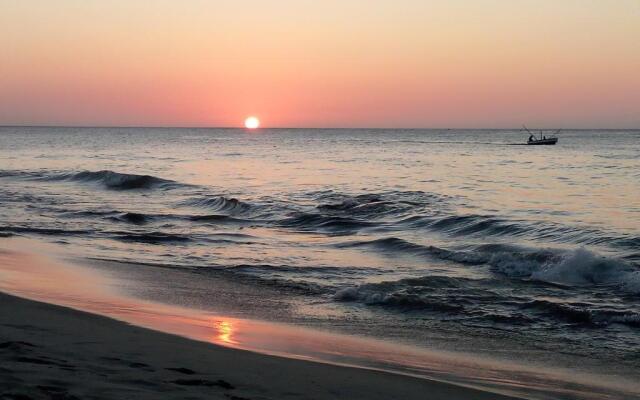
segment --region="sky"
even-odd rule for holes
[[[266,127],[510,128],[525,125],[544,128],[640,128],[640,0],[287,0],[0,0],[0,125],[159,126],[241,126],[248,115],[256,115]]]

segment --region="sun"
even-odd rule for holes
[[[253,116],[249,116],[251,117],[246,118],[245,123],[245,127],[248,129],[256,129],[260,126],[260,122],[259,119]]]

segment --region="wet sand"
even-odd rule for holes
[[[233,317],[208,311],[141,300],[122,293],[117,289],[124,278],[110,275],[104,270],[90,266],[91,260],[70,260],[65,252],[37,241],[12,238],[0,243],[0,399],[59,398],[128,398],[142,394],[159,398],[234,398],[238,399],[295,398],[382,398],[481,399],[486,398],[597,399],[605,397],[625,399],[635,392],[635,384],[585,375],[578,379],[568,371],[554,370],[425,349],[356,336],[346,335],[263,321]]]
[[[345,367],[277,357],[209,344],[133,326],[107,318],[71,309],[0,294],[0,399],[119,399],[127,398],[208,399],[397,399],[504,399],[511,398],[450,384],[371,370]]]
[[[490,399],[511,398],[458,385],[370,369],[350,367],[257,353],[238,348],[241,341],[259,343],[262,339],[266,346],[274,346],[273,337],[283,337],[290,342],[315,340],[315,336],[297,336],[295,329],[284,336],[277,326],[265,323],[226,319],[217,321],[199,312],[180,309],[123,297],[110,290],[105,279],[89,270],[45,256],[50,249],[32,241],[10,240],[0,251],[0,290],[21,296],[0,293],[0,399],[121,399],[125,398],[228,399],[335,399],[339,398],[394,399]],[[316,347],[325,348],[327,339],[318,334]],[[138,326],[145,326],[180,335],[164,333]]]

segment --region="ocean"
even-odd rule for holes
[[[568,130],[560,132],[557,146],[522,146],[528,135],[516,130],[283,129],[95,128],[4,127],[0,129],[0,237],[25,237],[51,243],[122,279],[117,289],[142,299],[256,319],[363,336],[425,348],[465,353],[628,377],[640,373],[640,130]]]

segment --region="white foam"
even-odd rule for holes
[[[582,247],[550,258],[545,261],[541,262],[532,256],[515,255],[511,253],[495,253],[489,263],[507,276],[526,278],[545,282],[576,286],[605,285],[617,285],[623,290],[633,293],[640,293],[640,270],[620,260],[604,257]]]

